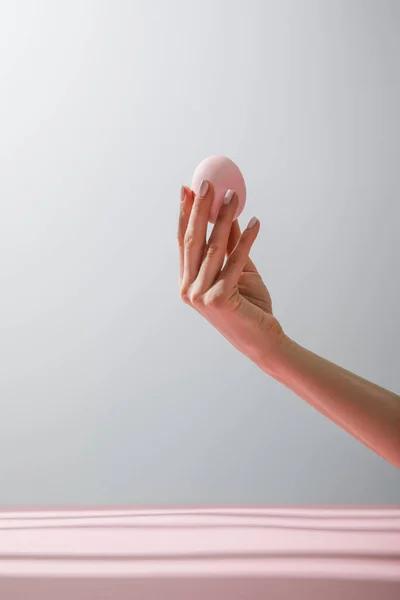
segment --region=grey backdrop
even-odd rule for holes
[[[400,2],[377,0],[232,1],[2,0],[0,7],[0,262],[1,291],[0,300],[0,504],[129,504],[396,503],[400,497],[400,473],[313,410],[234,351],[212,328],[178,299],[176,233],[180,182],[190,183],[193,168],[210,153],[232,156],[242,168],[249,190],[243,221],[257,214],[263,225],[253,256],[271,290],[276,312],[288,334],[301,344],[382,385],[400,392],[399,317]]]

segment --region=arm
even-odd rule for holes
[[[276,346],[273,353],[267,357],[261,368],[299,396],[316,409],[396,467],[400,469],[400,397],[394,393],[372,383],[305,349],[285,336]]]
[[[395,394],[361,378],[303,348],[287,337],[273,313],[271,298],[254,264],[249,257],[250,250],[259,232],[260,224],[257,219],[252,219],[245,230],[241,233],[237,221],[232,222],[237,205],[236,193],[228,192],[211,234],[207,241],[207,227],[213,196],[213,188],[209,182],[204,182],[196,199],[190,189],[182,187],[181,206],[178,234],[180,257],[180,281],[181,297],[185,303],[193,307],[241,352],[266,372],[298,395],[319,411],[395,466],[400,468],[400,397]]]

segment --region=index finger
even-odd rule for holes
[[[181,199],[179,219],[178,226],[178,240],[180,271],[180,281],[182,282],[183,275],[184,269],[184,240],[194,200],[194,195],[192,190],[182,185],[181,190]]]
[[[184,263],[183,286],[190,286],[196,279],[203,259],[206,242],[207,226],[214,193],[213,186],[211,182],[203,180],[196,196],[195,196],[184,239]]]

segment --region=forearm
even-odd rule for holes
[[[260,366],[266,372],[302,398],[319,411],[395,466],[400,469],[400,396],[399,396],[356,375],[303,348],[285,336],[275,350],[273,356],[269,355]]]

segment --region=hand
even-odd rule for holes
[[[400,397],[395,394],[357,376],[299,346],[284,334],[279,323],[273,315],[270,295],[248,254],[258,234],[260,226],[258,219],[252,219],[242,234],[236,221],[232,223],[238,200],[233,192],[228,191],[209,239],[206,239],[208,220],[213,197],[213,188],[209,182],[202,182],[199,194],[195,199],[191,190],[183,186],[178,236],[180,255],[180,275],[181,297],[188,304],[192,306],[210,322],[238,349],[267,373],[282,383],[318,410],[394,465],[400,469]]]
[[[180,256],[180,287],[182,300],[194,308],[213,325],[240,351],[259,365],[264,364],[284,336],[281,326],[273,315],[270,295],[249,255],[250,250],[259,232],[260,224],[257,219],[252,219],[242,234],[237,221],[232,222],[238,203],[237,195],[228,189],[224,202],[210,236],[207,242],[207,229],[209,214],[213,199],[213,187],[211,183],[204,181],[196,198],[188,187],[182,187],[178,237]]]

